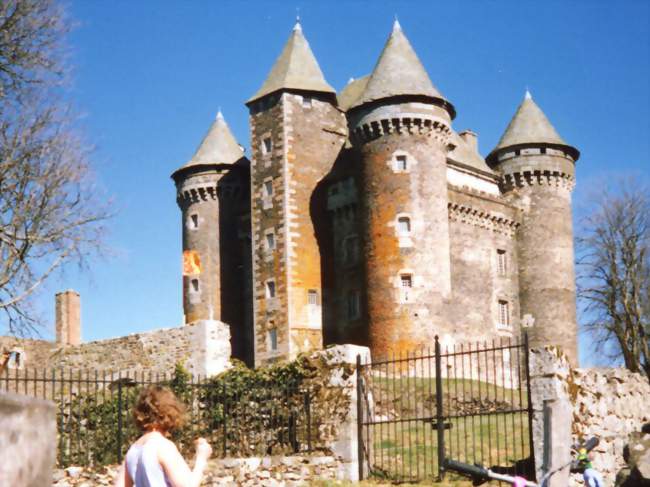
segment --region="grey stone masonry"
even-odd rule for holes
[[[55,404],[51,402],[33,398],[0,392],[0,451],[2,455],[0,462],[0,486],[31,487],[41,487],[49,485],[55,460],[56,444]]]

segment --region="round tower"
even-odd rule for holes
[[[364,206],[363,230],[365,247],[369,341],[374,354],[381,356],[393,352],[431,344],[435,335],[445,325],[442,310],[451,288],[446,158],[450,145],[451,121],[455,115],[454,108],[435,88],[397,21],[363,92],[348,111],[351,139],[361,156]]]
[[[183,285],[183,305],[186,324],[208,319],[222,320],[221,271],[221,227],[225,216],[219,200],[237,190],[225,184],[224,176],[230,171],[235,163],[243,158],[243,151],[233,136],[220,111],[192,159],[172,174],[177,190],[177,202],[182,213]]]
[[[529,329],[531,345],[558,345],[564,350],[573,365],[577,365],[577,327],[571,196],[575,178],[575,163],[579,157],[579,150],[565,143],[527,91],[525,97],[495,149],[487,157],[488,164],[500,173],[503,194],[523,210],[522,223],[517,234],[521,320],[522,326]]]

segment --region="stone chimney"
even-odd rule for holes
[[[466,130],[459,133],[459,135],[464,141],[468,146],[472,148],[474,152],[478,153],[478,137],[476,133],[470,130]]]
[[[56,334],[56,343],[62,345],[79,345],[81,340],[81,325],[80,302],[80,294],[73,290],[67,290],[55,294],[55,312]]]

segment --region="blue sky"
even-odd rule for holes
[[[47,326],[42,335],[51,337],[54,291],[74,287],[82,294],[83,339],[92,340],[181,324],[182,318],[180,275],[180,217],[170,173],[190,158],[220,107],[241,144],[249,146],[248,115],[244,102],[258,89],[289,36],[299,7],[303,28],[328,82],[340,90],[351,76],[359,77],[372,71],[396,15],[437,88],[457,107],[458,116],[453,126],[478,132],[481,152],[486,155],[495,145],[527,88],[566,141],[581,150],[574,204],[578,217],[589,195],[611,176],[632,174],[647,181],[650,164],[649,128],[650,42],[649,35],[650,3],[645,1],[385,2],[251,2],[80,0],[70,2],[70,12],[77,25],[69,40],[74,77],[70,95],[84,117],[81,121],[89,141],[95,145],[93,160],[100,182],[118,213],[111,223],[111,257],[95,261],[90,276],[71,269],[42,291],[38,303]]]

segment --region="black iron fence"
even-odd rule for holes
[[[358,402],[359,467],[361,479],[372,476],[398,481],[417,481],[443,478],[445,458],[472,464],[481,463],[497,471],[528,475],[533,469],[531,429],[532,415],[528,374],[527,336],[521,340],[505,339],[468,345],[443,346],[436,337],[433,349],[395,355],[386,360],[363,364],[358,359]]]
[[[151,384],[168,385],[187,406],[187,420],[185,426],[174,434],[174,439],[186,452],[193,451],[193,440],[200,436],[207,438],[218,456],[248,456],[305,452],[320,447],[318,425],[313,419],[310,391],[301,384],[287,381],[282,384],[259,383],[252,385],[236,376],[231,380],[215,380],[181,374],[155,374],[142,372],[118,373],[63,370],[10,369],[0,376],[0,389],[55,401],[58,427],[57,463],[61,467],[72,465],[100,465],[117,463],[121,461],[130,443],[140,434],[131,418],[131,410],[142,387]]]

